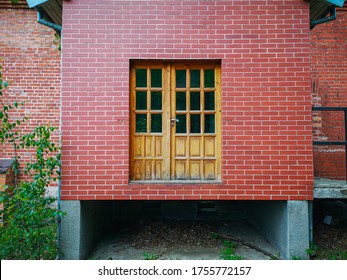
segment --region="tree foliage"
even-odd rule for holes
[[[15,175],[15,182],[13,187],[5,186],[5,191],[0,192],[0,203],[3,203],[4,208],[0,213],[4,220],[4,226],[0,228],[0,259],[55,259],[58,253],[57,240],[57,221],[63,215],[62,211],[58,210],[53,206],[56,199],[45,195],[46,188],[59,179],[60,173],[60,147],[51,140],[51,135],[57,129],[49,125],[43,126],[39,126],[27,133],[19,133],[16,129],[20,124],[25,124],[26,118],[13,120],[10,115],[12,110],[17,108],[21,105],[17,102],[10,104],[5,103],[3,89],[7,87],[7,83],[2,81],[0,65],[0,143],[11,145],[13,149],[13,167]],[[18,181],[19,167],[19,158],[18,151],[27,151],[29,150],[34,152],[33,159],[25,164],[23,171],[27,179]]]

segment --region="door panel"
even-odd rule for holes
[[[168,77],[167,66],[163,63],[156,63],[149,65],[145,63],[137,65],[131,69],[130,85],[131,111],[130,117],[131,143],[130,152],[131,150],[131,164],[130,180],[166,180],[170,179],[168,170],[167,163],[169,156],[167,151],[170,140],[169,112],[165,109],[169,103],[169,96],[162,93],[168,91]]]
[[[220,121],[220,69],[217,63],[167,63],[137,62],[132,65],[130,81],[131,111],[130,117],[131,141],[130,155],[131,165],[130,180],[220,180],[220,174]]]
[[[187,155],[186,150],[186,140],[188,140],[184,137],[177,137],[175,143],[176,141],[176,150],[175,155],[178,157],[185,157]]]
[[[172,167],[176,169],[175,172],[176,176],[175,179],[186,179],[187,177],[187,170],[186,161],[184,160],[176,160],[175,164],[176,165]]]
[[[195,180],[200,180],[201,178],[202,171],[200,165],[201,167],[201,162],[198,160],[190,160],[189,164],[190,178],[190,179]]]
[[[176,150],[172,152],[171,159],[171,179],[199,180],[220,180],[219,164],[220,158],[220,147],[218,144],[220,140],[220,131],[216,131],[216,122],[219,123],[220,119],[220,101],[217,92],[220,92],[220,86],[219,82],[220,72],[218,65],[192,64],[172,64],[171,87],[171,104],[172,118],[176,120],[171,132],[172,147]],[[183,165],[186,173],[182,173]]]
[[[199,137],[190,137],[190,157],[198,156],[199,158],[201,155],[201,147],[200,142],[201,144],[201,138]]]

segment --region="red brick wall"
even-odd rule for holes
[[[14,118],[18,118],[22,119],[24,115],[29,118],[25,125],[19,127],[19,131],[29,131],[39,124],[49,124],[59,127],[60,121],[60,94],[61,90],[60,77],[60,54],[53,30],[37,23],[37,13],[32,10],[20,8],[16,7],[13,9],[4,9],[0,7],[0,63],[2,67],[3,80],[9,81],[9,88],[5,90],[5,96],[1,97],[4,102],[24,101],[25,105],[11,115]],[[13,157],[13,149],[0,145],[0,158],[9,158]],[[30,160],[32,154],[28,151],[19,153],[22,159],[22,164],[26,161]],[[57,132],[53,139],[58,140],[60,134]]]
[[[347,107],[347,4],[345,7],[337,10],[337,19],[328,23],[316,26],[311,33],[311,52],[312,102],[313,106],[338,107]],[[345,149],[343,146],[316,146],[314,149],[314,176],[333,179],[346,179],[346,172]],[[314,140],[323,141],[346,141],[345,137],[344,120],[343,113],[331,112],[313,112],[313,134]]]
[[[277,1],[196,1],[100,1],[72,0],[64,3],[63,11],[62,104],[63,161],[62,198],[67,200],[108,199],[198,199],[301,200],[312,199],[313,178],[309,46],[309,4],[301,0]],[[222,59],[222,184],[175,185],[165,184],[129,184],[129,59]]]

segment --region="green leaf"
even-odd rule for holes
[[[14,159],[15,163],[13,168],[16,177],[20,170],[18,153],[35,150],[36,154],[36,159],[23,165],[21,172],[28,175],[28,180],[23,180],[16,184],[15,188],[10,191],[0,192],[0,200],[4,205],[4,209],[0,211],[1,214],[6,217],[6,227],[0,228],[0,259],[55,259],[57,252],[57,217],[63,216],[63,213],[52,208],[52,204],[57,199],[45,197],[45,190],[58,176],[54,174],[59,171],[60,161],[60,147],[55,145],[52,141],[50,132],[57,129],[50,125],[44,126],[38,126],[30,132],[23,132],[19,133],[13,129],[20,124],[25,126],[25,121],[29,119],[24,116],[22,120],[11,121],[11,108],[18,108],[19,104],[25,103],[19,100],[9,104],[2,104],[2,109],[0,113],[0,141],[12,145],[14,152]],[[5,85],[0,78],[0,90]]]

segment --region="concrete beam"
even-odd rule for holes
[[[333,180],[321,178],[316,178],[314,181],[314,198],[317,199],[347,199],[347,184],[345,180]]]

